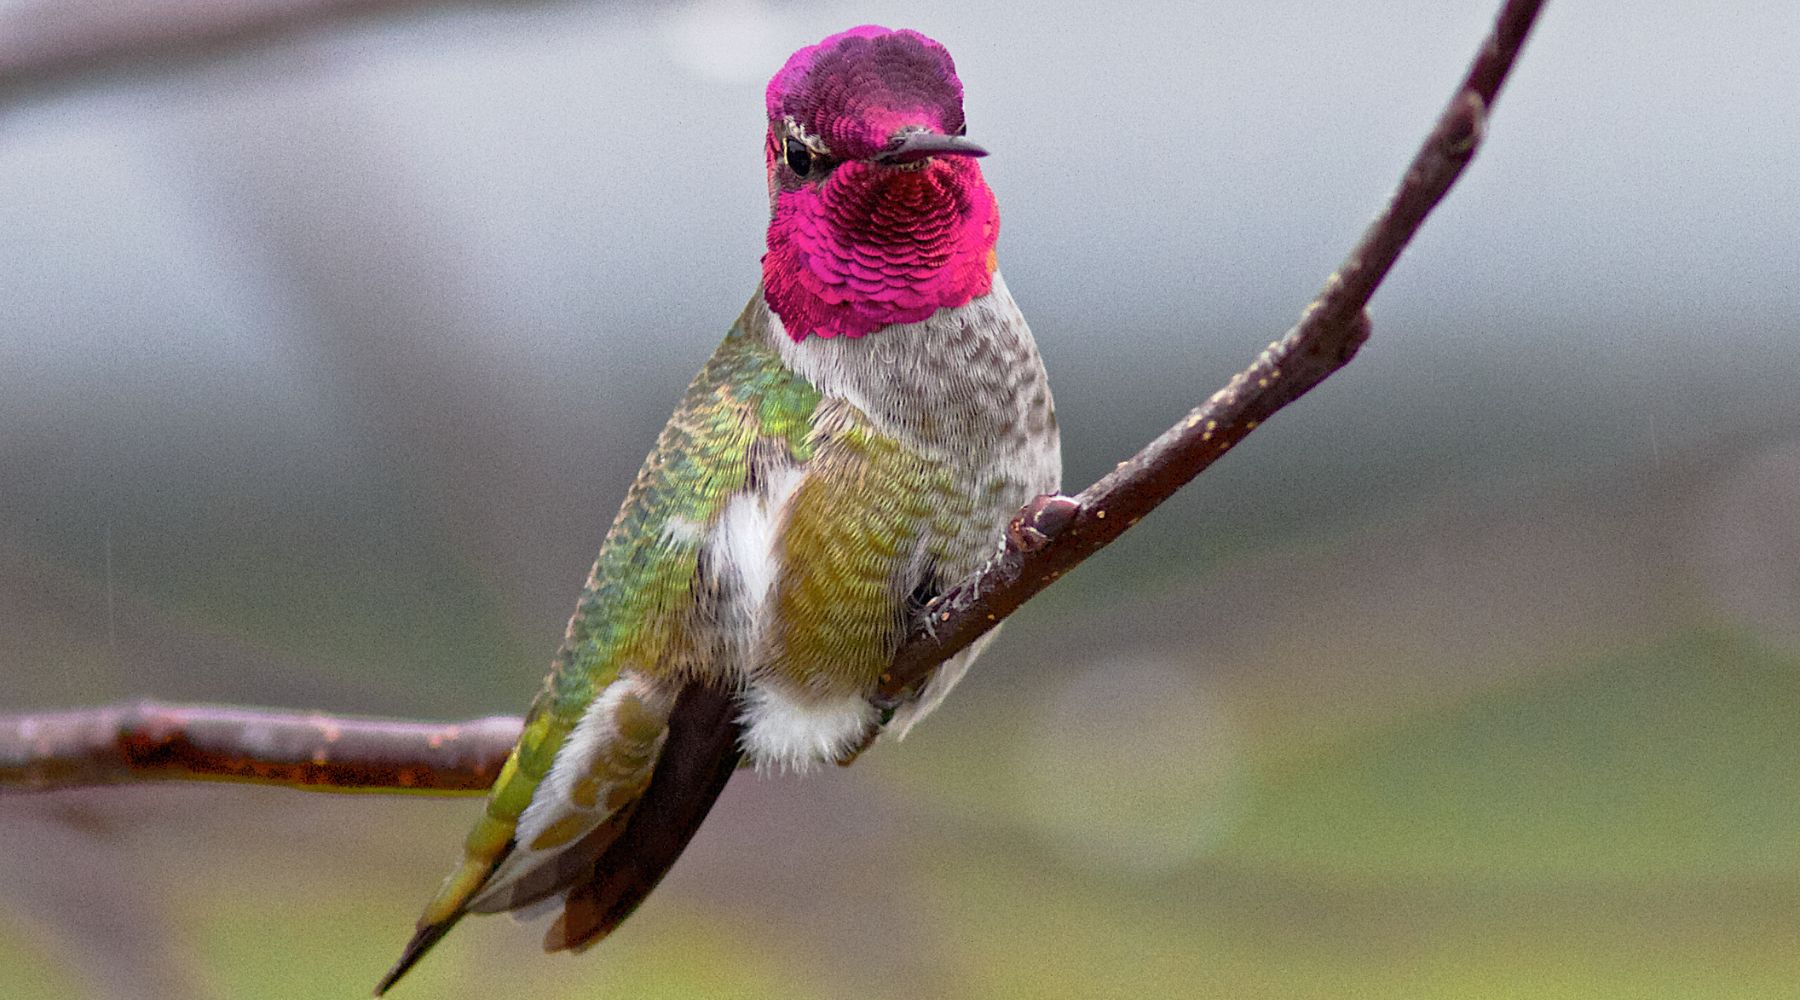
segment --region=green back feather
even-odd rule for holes
[[[758,331],[747,328],[756,311],[747,309],[697,376],[642,467],[604,541],[550,673],[529,710],[522,736],[489,794],[486,811],[467,839],[465,865],[446,884],[420,923],[434,923],[456,916],[506,852],[519,820],[563,744],[592,700],[626,668],[651,674],[706,670],[702,637],[688,634],[698,595],[697,565],[701,541],[729,500],[746,487],[753,444],[766,440],[803,462],[811,455],[810,425],[821,396],[809,383],[786,368]]]

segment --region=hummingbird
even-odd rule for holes
[[[543,941],[546,951],[582,951],[612,932],[654,890],[739,766],[798,771],[851,760],[880,736],[899,737],[938,704],[994,634],[942,664],[917,691],[890,701],[878,695],[879,680],[926,603],[999,553],[1009,517],[1032,498],[1058,490],[1062,459],[1052,397],[1037,346],[997,267],[998,206],[977,161],[987,152],[967,138],[960,80],[946,48],[918,32],[862,25],[796,51],[767,85],[765,163],[771,212],[759,286],[662,431],[612,523],[526,724],[465,844],[465,857],[421,915],[415,935],[375,990],[380,996],[466,914],[558,912]]]

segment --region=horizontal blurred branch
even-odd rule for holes
[[[1074,497],[1040,497],[1009,524],[1004,550],[985,570],[959,583],[930,604],[882,681],[882,694],[890,699],[917,685],[936,665],[973,642],[1053,581],[1111,542],[1274,414],[1348,363],[1371,332],[1365,306],[1400,254],[1476,153],[1486,130],[1491,107],[1542,5],[1542,0],[1507,0],[1472,65],[1402,178],[1393,197],[1290,331],[1204,403],[1114,471]],[[506,748],[484,741],[518,731],[515,720],[483,720],[481,740],[420,723],[341,720],[230,709],[164,708],[152,705],[0,720],[0,783],[43,787],[160,777],[228,778],[316,787],[452,791],[469,790],[490,779]],[[295,742],[271,742],[276,733]],[[43,734],[64,733],[62,743]]]
[[[113,706],[30,715],[0,716],[0,788],[32,790],[176,779],[218,779],[333,791],[373,790],[448,793],[483,791],[493,782],[521,729],[518,718],[493,717],[452,724],[332,716],[310,713],[141,701]]]
[[[265,39],[303,26],[377,11],[433,4],[471,6],[484,0],[136,0],[108,3],[67,0],[0,0],[0,87],[78,73],[127,61],[170,55],[186,55]],[[502,0],[484,1],[497,6]]]

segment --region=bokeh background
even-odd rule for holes
[[[1800,446],[1800,6],[1772,2],[1552,2],[1500,106],[1490,144],[1374,302],[1375,337],[1355,364],[1277,419],[1136,531],[1025,609],[953,700],[905,744],[810,779],[739,777],[665,886],[613,940],[580,959],[537,954],[538,926],[469,920],[395,993],[398,998],[1793,997],[1800,988]],[[1002,264],[1040,339],[1057,391],[1071,485],[1086,484],[1209,392],[1288,325],[1381,202],[1487,26],[1492,0],[1244,0],[1164,5],[569,1],[397,5],[251,40],[0,80],[0,712],[152,695],[445,719],[521,710],[535,689],[596,546],[649,439],[756,282],[765,206],[760,150],[762,84],[790,50],[857,22],[916,26],[950,45],[1005,216]],[[456,850],[476,802],[171,785],[0,799],[0,995],[24,1000],[361,997],[392,958]],[[0,33],[23,45],[51,4],[0,0]]]

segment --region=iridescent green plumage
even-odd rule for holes
[[[745,490],[754,452],[775,450],[792,463],[804,463],[812,451],[811,418],[821,398],[817,390],[783,365],[760,332],[746,329],[747,310],[690,387],[640,471],[608,533],[544,685],[530,707],[520,740],[488,796],[485,812],[465,841],[465,864],[449,878],[421,918],[418,942],[430,943],[467,910],[501,863],[520,848],[515,838],[520,820],[594,698],[629,669],[655,677],[718,674],[725,666],[709,660],[701,603],[706,582],[698,571],[703,539],[730,499]],[[384,989],[411,962],[404,959],[382,984]]]
[[[798,464],[810,456],[809,421],[820,400],[819,392],[791,371],[741,319],[689,389],[639,473],[601,549],[543,693],[533,705],[531,716],[548,715],[572,724],[600,688],[613,681],[622,663],[634,663],[651,672],[706,669],[686,646],[685,619],[693,610],[701,541],[728,501],[746,487],[753,445],[773,446]]]

